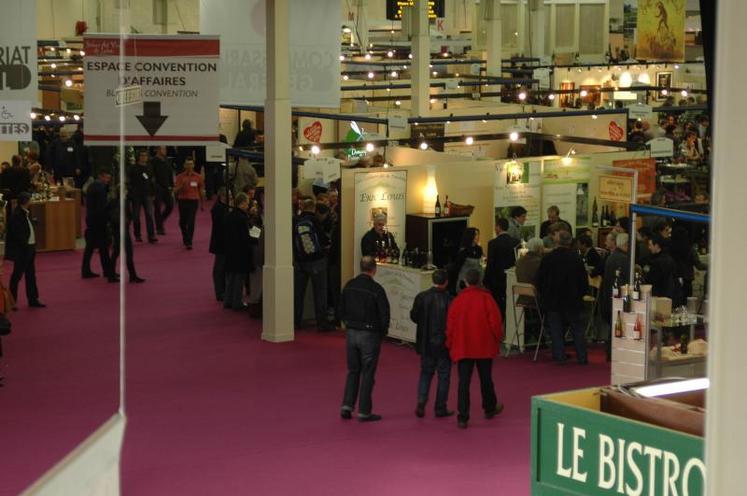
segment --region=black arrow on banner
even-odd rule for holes
[[[144,128],[150,136],[154,136],[168,117],[161,115],[161,102],[157,101],[153,101],[149,102],[143,102],[143,116],[136,116]]]

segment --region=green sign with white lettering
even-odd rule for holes
[[[702,438],[596,411],[590,405],[594,400],[582,402],[584,406],[571,405],[574,398],[582,398],[587,391],[578,391],[558,401],[562,394],[536,397],[532,401],[532,495],[597,495],[656,496],[699,496],[703,494],[705,485],[704,443]],[[589,395],[599,394],[597,389],[588,391]]]

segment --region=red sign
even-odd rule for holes
[[[321,139],[322,131],[322,125],[320,121],[315,121],[312,123],[303,130],[303,134],[306,139],[313,143],[320,143]]]
[[[611,140],[616,141],[621,141],[625,134],[625,130],[621,127],[614,121],[611,121],[609,125],[609,136]]]
[[[613,161],[613,167],[634,169],[638,171],[637,198],[637,202],[649,202],[652,194],[656,191],[656,160],[652,158],[647,159],[638,159]]]

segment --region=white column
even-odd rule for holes
[[[369,40],[368,17],[367,8],[368,10],[368,0],[355,0],[355,4],[357,7],[356,15],[357,23],[356,22],[357,30],[356,34],[358,37],[358,41],[362,55],[368,51]]]
[[[531,45],[531,57],[543,57],[545,54],[545,19],[546,11],[544,3],[544,0],[530,0],[529,3],[530,27],[531,35],[530,41]]]
[[[712,496],[744,494],[747,481],[744,459],[744,451],[747,444],[747,398],[744,386],[747,368],[744,352],[747,347],[747,334],[744,329],[745,285],[747,278],[747,266],[744,262],[744,248],[747,238],[743,225],[747,204],[744,186],[747,182],[747,169],[743,167],[744,130],[747,126],[747,103],[743,98],[743,82],[747,76],[747,69],[743,59],[735,48],[747,44],[747,34],[743,21],[747,16],[747,2],[721,2],[717,11],[716,52],[717,69],[714,92],[716,97],[714,109],[714,152],[711,237],[709,315],[709,346],[708,369],[711,385],[707,399],[706,432],[707,494]]]
[[[265,222],[265,264],[263,268],[263,326],[262,339],[274,342],[290,341],[294,339],[293,307],[293,274],[291,233],[292,229],[291,194],[292,185],[291,170],[291,105],[289,93],[289,21],[288,0],[266,0],[267,80],[267,93],[265,107],[265,199],[266,203]]]
[[[413,23],[413,33],[411,43],[413,58],[411,70],[412,77],[411,92],[412,116],[426,116],[429,112],[430,86],[430,45],[428,11],[428,0],[416,0],[412,11]]]
[[[501,70],[502,50],[502,31],[501,8],[500,0],[486,0],[485,10],[486,42],[486,47],[487,73],[489,76],[500,77],[502,74]]]

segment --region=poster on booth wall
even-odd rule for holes
[[[613,161],[613,167],[633,169],[638,171],[637,194],[636,201],[642,203],[649,203],[652,195],[656,189],[656,161],[653,157],[648,159],[641,159],[621,160]]]
[[[494,214],[509,219],[512,207],[523,206],[527,211],[527,219],[522,229],[522,238],[527,239],[537,236],[541,218],[540,206],[541,188],[541,173],[542,165],[541,161],[507,161],[496,164],[495,186],[494,193]]]
[[[355,201],[354,248],[354,274],[359,273],[358,262],[361,257],[361,239],[373,226],[373,220],[376,215],[383,214],[387,216],[386,230],[392,233],[398,246],[403,249],[405,245],[405,233],[407,190],[407,171],[390,171],[386,172],[355,173]]]
[[[38,101],[38,78],[36,24],[36,0],[2,0],[2,14],[0,18],[0,101],[21,101],[29,103],[25,113],[30,113],[32,105],[36,105]]]
[[[591,175],[591,159],[587,157],[580,157],[576,156],[566,165],[563,160],[546,160],[544,164],[542,182],[542,212],[544,216],[549,207],[553,205],[559,207],[561,219],[566,220],[572,227],[574,236],[577,227],[586,227],[589,223],[589,183]]]
[[[200,0],[200,33],[220,35],[221,47],[220,104],[264,105],[266,96],[267,59],[265,0]],[[324,107],[338,108],[340,104],[340,34],[341,4],[339,0],[290,0],[288,5],[290,66],[289,72],[290,97],[293,106]]]
[[[647,60],[677,62],[685,62],[685,34],[686,0],[640,0],[638,4],[637,21],[637,50],[635,58],[639,60]]]
[[[99,35],[84,36],[85,59],[84,64],[85,77],[86,127],[85,140],[87,145],[119,145],[120,134],[131,145],[207,145],[219,142],[218,84],[219,80],[219,39],[214,36],[186,35],[129,35],[121,40],[119,35]],[[123,91],[137,96],[122,100]],[[120,126],[120,113],[124,113],[124,126]],[[124,53],[120,61],[120,47]],[[130,90],[140,88],[135,93]]]

